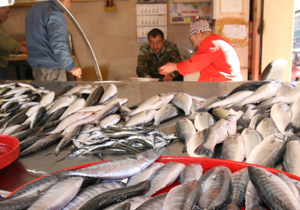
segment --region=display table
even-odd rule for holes
[[[105,89],[109,83],[114,83],[117,87],[118,93],[118,97],[123,97],[128,98],[128,102],[127,107],[135,105],[156,94],[172,92],[184,92],[194,96],[206,98],[210,97],[222,91],[230,91],[242,82],[213,82],[209,83],[187,82],[118,82],[114,81],[98,82],[32,82],[33,84],[44,87],[47,89],[57,92],[67,85],[72,85],[74,86],[82,84],[102,85]],[[36,153],[17,160],[10,165],[0,170],[0,190],[8,191],[11,192],[24,184],[36,178],[49,173],[74,166],[92,162],[101,161],[98,157],[91,155],[81,156],[74,159],[58,161],[70,153],[70,147],[64,150],[57,156],[55,156],[54,152],[56,144],[44,149]],[[183,143],[177,139],[168,146],[162,156],[188,156],[187,153],[182,153]],[[160,128],[167,133],[175,133],[175,126],[176,118],[165,123]],[[102,158],[107,159],[111,159],[122,158],[122,156],[111,156],[107,155]]]

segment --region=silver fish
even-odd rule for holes
[[[231,192],[231,173],[230,169],[222,165],[213,168],[208,171],[200,178],[201,190],[201,195],[198,202],[200,209],[218,209],[222,207],[227,203],[230,198]]]
[[[179,93],[175,94],[173,99],[172,102],[175,106],[184,111],[185,115],[187,116],[191,114],[192,101],[192,97],[189,94],[185,93],[181,92],[183,93]]]
[[[75,101],[77,97],[74,95],[69,95],[67,96],[63,96],[57,99],[50,108],[51,109],[47,110],[47,114],[51,114],[57,110],[63,107],[67,107],[68,106]]]
[[[218,101],[222,100],[222,98],[225,98],[228,94],[228,92],[227,91],[223,91],[221,92],[220,92],[210,97],[203,101],[204,102],[200,105],[201,106],[197,108],[196,111],[201,112],[207,111],[210,109],[206,108],[211,104]]]
[[[201,131],[208,128],[214,124],[215,122],[214,118],[213,117],[210,113],[206,112],[202,112],[198,113],[195,117],[194,121],[194,125],[197,131]]]
[[[173,162],[171,161],[158,169],[155,173],[150,181],[151,181],[151,185],[149,190],[148,191],[145,195],[148,196],[150,196],[162,189],[172,184],[176,180],[177,180],[185,166],[184,164],[177,162]]]
[[[52,103],[55,97],[55,93],[54,91],[50,91],[48,94],[44,95],[40,101],[40,106],[45,106],[45,107],[51,103]]]
[[[266,137],[276,133],[279,132],[279,131],[274,122],[272,118],[265,118],[263,119],[262,119],[256,127],[257,133],[258,131],[260,135],[261,135],[263,139],[266,138]]]
[[[175,117],[179,115],[180,113],[178,108],[171,104],[169,104],[161,108],[157,111],[156,111],[154,119],[154,123],[153,125],[159,126],[160,124],[160,123]]]
[[[78,92],[82,89],[86,89],[87,88],[91,89],[92,87],[92,85],[88,84],[84,85],[79,85],[75,86],[67,91],[64,95],[73,95]]]
[[[264,166],[271,167],[281,158],[283,157],[285,147],[286,137],[286,136],[280,133],[276,133],[265,138],[251,151],[250,155],[246,161],[248,163],[256,164]]]
[[[59,119],[63,119],[68,116],[81,109],[85,107],[86,103],[85,105],[85,99],[83,98],[79,98],[77,99],[71,104],[70,105],[61,116]]]
[[[102,96],[99,102],[99,103],[103,103],[116,95],[117,95],[117,88],[115,84],[111,83],[107,86],[107,87]]]
[[[189,140],[196,132],[195,128],[193,124],[188,118],[184,117],[176,121],[175,127],[176,125],[177,134],[180,140],[181,139],[184,143],[184,147],[183,152],[187,151],[186,150],[187,143]]]
[[[155,95],[151,97],[142,102],[137,108],[130,113],[132,115],[134,115],[138,113],[139,112],[152,109],[158,109],[162,107],[163,106],[163,102],[160,100],[160,96],[159,95]]]
[[[243,136],[240,134],[236,133],[236,134],[226,137],[222,145],[221,158],[223,159],[235,161],[243,162],[245,158],[245,148]]]
[[[92,177],[106,179],[120,179],[129,177],[135,175],[143,170],[151,164],[163,153],[164,149],[161,149],[157,151],[151,149],[131,157],[120,159],[116,159],[105,162],[100,162],[102,163],[92,165],[84,168],[72,171],[66,171],[65,175],[70,176],[75,176],[73,175],[79,176]]]
[[[45,176],[40,178],[32,182],[25,185],[21,188],[8,197],[10,199],[18,197],[21,197],[30,195],[37,194],[40,192],[44,192],[59,181],[59,179],[57,176],[53,175],[47,175]]]
[[[83,182],[83,178],[79,177],[72,177],[59,182],[54,185],[49,189],[33,204],[27,209],[29,210],[33,210],[52,209],[61,209],[71,201],[76,195],[78,193]]]
[[[194,134],[189,140],[187,144],[186,151],[187,149],[187,154],[191,157],[202,157],[201,155],[197,155],[195,152],[195,151],[199,146],[200,145],[205,142],[205,140],[207,137],[207,130],[202,130],[204,131],[199,131]]]
[[[185,167],[180,175],[180,184],[186,183],[195,180],[199,180],[203,174],[203,168],[200,164],[196,163],[194,164],[189,164]]]
[[[40,196],[41,195],[35,194],[29,194],[31,195],[21,196],[23,197],[18,197],[11,199],[5,200],[0,202],[0,209],[3,210],[19,210],[26,209],[34,203]]]
[[[292,113],[291,126],[292,124],[293,128],[298,129],[300,128],[300,116],[299,118],[300,114],[300,97],[298,97],[294,102],[291,107]]]
[[[254,91],[246,90],[242,90],[244,91],[239,91],[229,96],[222,100],[215,102],[211,104],[206,107],[208,109],[214,108],[219,106],[223,107],[227,107],[227,106],[235,104],[248,97],[252,94],[253,94]]]
[[[231,203],[235,205],[240,208],[244,205],[245,201],[246,187],[248,183],[249,179],[248,172],[247,168],[243,168],[231,174],[232,192],[231,199]]]
[[[283,163],[285,170],[286,171],[297,176],[300,176],[300,166],[299,168],[300,155],[299,150],[300,152],[300,141],[298,136],[292,136],[286,143],[285,150],[283,158]]]
[[[255,108],[255,105],[251,104],[248,104],[244,106],[243,110],[244,112],[242,116],[238,119],[237,124],[238,126],[242,126],[244,128],[248,128],[251,121],[251,120],[256,113],[258,111],[252,108]]]
[[[153,120],[156,112],[156,110],[152,109],[153,110],[149,110],[141,111],[136,114],[131,116],[129,120],[125,123],[125,126],[130,126],[146,124]]]
[[[190,209],[194,209],[199,198],[200,194],[200,183],[198,180],[194,180],[186,183],[181,184],[174,187],[169,191],[164,202],[163,209],[166,210],[181,210],[186,209],[186,210]]]
[[[118,123],[121,120],[121,116],[118,114],[113,114],[109,115],[100,121],[99,123],[102,128],[106,128],[112,125],[114,125]]]
[[[118,206],[119,207],[125,204],[126,203],[130,203],[130,209],[135,209],[141,205],[142,204],[146,202],[150,199],[152,198],[148,196],[138,196],[130,198],[118,203],[112,205],[103,209],[104,210],[116,210],[116,209],[118,210]]]
[[[272,209],[292,210],[296,210],[300,209],[300,204],[290,188],[281,178],[277,176],[265,169],[260,167],[254,166],[248,166],[249,177],[251,181],[255,187],[259,195],[266,204]]]
[[[295,183],[294,179],[293,179],[289,177],[285,174],[282,172],[277,172],[276,175],[277,176],[281,178],[289,187],[290,188],[297,199],[299,202],[300,200],[300,193]]]
[[[263,201],[262,201],[257,192],[254,185],[253,184],[250,179],[249,180],[246,188],[245,201],[245,209],[248,210],[252,210],[256,207],[259,206],[264,205]],[[249,177],[249,175],[247,176]]]
[[[85,119],[91,116],[92,116],[93,113],[89,112],[85,113],[76,113],[72,114],[61,121],[57,127],[53,130],[47,133],[49,134],[53,134],[63,131],[63,130],[74,122],[78,122],[77,121]]]
[[[278,129],[281,133],[284,133],[287,126],[291,121],[292,119],[292,112],[290,106],[284,103],[275,103],[277,104],[273,104],[271,108],[270,116],[273,120]]]
[[[246,104],[258,103],[258,102],[271,98],[275,96],[279,88],[280,87],[278,83],[268,83],[261,86],[257,89],[254,91],[255,92],[241,101],[234,105],[232,106],[236,108],[236,109],[240,109],[242,107]]]
[[[128,181],[127,186],[131,186],[137,184],[146,180],[150,180],[153,175],[158,169],[164,165],[164,163],[156,162],[153,163],[145,169],[139,173],[136,174],[130,177]]]
[[[161,209],[163,206],[165,199],[167,195],[167,193],[163,193],[163,194],[158,195],[154,197],[150,197],[150,199],[146,201],[136,208],[135,210],[150,210],[148,209],[155,210],[161,210]]]
[[[223,141],[228,135],[232,135],[236,133],[237,129],[237,125],[236,124],[237,120],[237,116],[235,115],[230,115],[226,118],[221,119],[211,126],[207,138],[206,138],[204,143],[203,143],[195,150],[196,154],[201,155],[204,157],[212,157],[214,156],[214,152],[215,146]]]
[[[245,148],[245,156],[247,160],[252,150],[262,141],[262,136],[254,129],[250,128],[246,128],[242,131],[241,135],[243,136]]]
[[[84,205],[87,201],[100,194],[104,192],[108,191],[112,189],[115,189],[123,187],[121,183],[115,182],[108,182],[104,183],[96,184],[90,186],[83,190],[70,201],[63,209],[64,210],[77,210]]]

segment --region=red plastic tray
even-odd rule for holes
[[[159,158],[156,162],[168,163],[172,161],[174,162],[178,162],[182,163],[186,165],[195,163],[199,163],[202,167],[203,169],[203,173],[205,173],[212,168],[216,167],[217,166],[223,165],[229,168],[231,171],[233,173],[250,165],[254,165],[254,164],[250,164],[242,162],[223,160],[222,159],[206,158],[184,157],[178,156],[163,156]],[[283,171],[272,168],[260,166],[261,165],[255,165],[261,167],[266,169],[274,174],[278,173],[276,172],[281,172],[292,178],[300,181],[300,177],[294,175]],[[97,163],[103,162],[105,161],[98,161],[100,162],[95,162],[81,165],[75,166],[68,168],[62,170],[65,170],[78,169],[86,167]],[[170,186],[166,188],[161,190],[155,194],[152,196],[154,196],[167,192],[173,187],[179,184],[179,182],[177,181]],[[24,186],[21,186],[21,187],[12,192],[9,196],[16,192],[18,190]],[[28,184],[41,178],[43,177],[40,177],[36,179],[31,181],[32,182],[26,183]],[[243,210],[244,208],[245,207],[240,208]]]
[[[9,136],[4,135],[0,135],[0,169],[1,169],[7,166],[17,159],[19,155],[20,151],[20,146],[19,148],[20,142],[17,138],[16,138]]]

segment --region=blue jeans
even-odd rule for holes
[[[0,66],[0,80],[6,80],[7,70],[7,68],[3,67]]]

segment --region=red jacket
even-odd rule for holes
[[[240,72],[240,63],[239,58],[236,51],[231,44],[230,44],[221,37],[215,34],[212,34],[204,39],[201,43],[197,50],[196,54],[192,56],[189,60],[177,63],[177,67],[178,71],[181,75],[192,74],[190,73],[200,72],[200,76],[198,80],[200,82],[225,81],[244,81]]]

